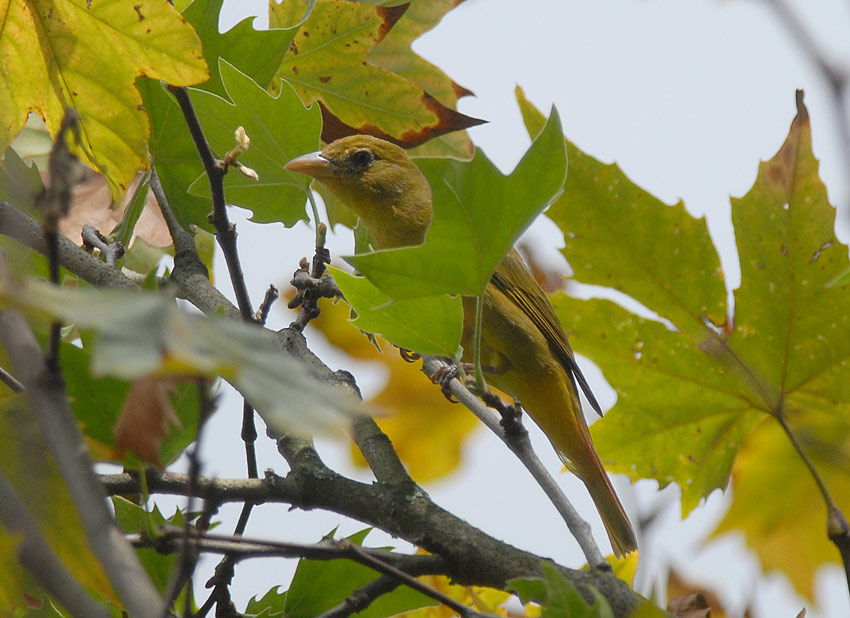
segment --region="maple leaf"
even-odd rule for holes
[[[137,171],[148,166],[147,144],[149,123],[133,80],[142,74],[180,87],[208,79],[208,74],[198,37],[171,5],[153,0],[138,0],[134,3],[112,0],[88,3],[84,0],[29,1],[7,0],[0,4],[0,114],[0,152],[4,151],[24,125],[28,112],[35,111],[43,117],[52,135],[56,135],[67,108],[74,108],[80,117],[82,145],[77,154],[109,180],[113,197],[117,199],[124,193]]]
[[[686,514],[714,489],[727,487],[734,462],[737,489],[726,529],[739,524],[764,563],[784,569],[804,593],[818,563],[826,559],[823,544],[815,553],[798,543],[790,561],[788,539],[799,534],[803,507],[815,533],[824,536],[825,507],[789,442],[783,439],[777,418],[788,424],[843,509],[848,508],[846,455],[850,434],[850,318],[844,310],[850,284],[827,286],[847,265],[847,249],[834,234],[835,210],[828,202],[812,150],[808,112],[798,91],[797,114],[784,144],[773,158],[761,164],[755,186],[743,197],[731,201],[743,282],[735,292],[734,312],[727,307],[722,272],[704,220],[690,217],[681,203],[669,207],[632,183],[615,165],[603,165],[567,142],[570,170],[564,192],[548,213],[566,235],[564,250],[578,281],[621,290],[667,322],[643,318],[618,304],[602,299],[579,300],[560,293],[552,300],[577,352],[597,362],[618,394],[617,405],[593,426],[594,441],[608,469],[638,478],[654,478],[663,486],[675,481],[682,488],[682,508]],[[543,119],[519,93],[520,104],[532,136]],[[767,444],[759,437],[766,430],[775,435]],[[828,431],[822,430],[823,417],[831,419]],[[834,442],[810,437],[827,434]]]
[[[407,9],[407,5],[389,7],[371,6],[343,0],[319,0],[293,40],[289,51],[270,86],[272,93],[279,89],[278,76],[290,83],[306,105],[317,100],[322,109],[324,122],[322,137],[326,142],[355,133],[368,133],[408,147],[417,146],[436,136],[477,125],[483,121],[466,116],[445,105],[416,83],[368,62],[367,55],[390,31]],[[303,15],[303,3],[298,0],[285,0],[280,4],[270,2],[270,26],[287,28]]]

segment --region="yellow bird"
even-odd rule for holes
[[[488,382],[519,401],[548,438],[567,467],[582,479],[599,510],[615,553],[619,558],[637,548],[634,531],[593,446],[577,393],[576,382],[580,385],[598,413],[599,407],[576,363],[565,333],[548,299],[518,253],[512,249],[497,268],[484,292],[481,341],[481,362]],[[294,158],[284,167],[316,178],[363,220],[377,249],[423,244],[432,218],[431,190],[427,180],[403,149],[389,142],[369,136],[357,135],[336,140],[321,151]],[[475,298],[464,298],[464,360],[471,360],[475,315]]]

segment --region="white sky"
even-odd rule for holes
[[[518,83],[542,111],[554,102],[560,110],[566,135],[582,149],[605,162],[616,161],[634,181],[670,204],[682,198],[692,215],[706,216],[731,288],[740,282],[730,217],[729,196],[742,196],[754,181],[759,160],[769,159],[783,142],[795,112],[794,90],[803,87],[812,120],[815,152],[833,204],[850,202],[846,161],[841,161],[836,144],[836,126],[826,86],[771,12],[768,1],[530,0],[468,0],[413,47],[478,96],[461,101],[460,111],[491,121],[470,131],[474,140],[505,171],[511,169],[529,144],[512,92]],[[651,595],[670,563],[692,578],[717,586],[730,609],[738,613],[752,601],[758,618],[793,618],[805,604],[778,575],[761,576],[757,561],[744,550],[741,538],[725,538],[700,551],[697,543],[724,512],[725,500],[717,493],[685,523],[680,523],[675,491],[656,496],[649,481],[632,488],[624,478],[617,478],[617,489],[631,514],[667,503],[657,527],[642,540],[642,565],[637,584],[640,591]],[[462,469],[451,478],[426,487],[435,502],[506,542],[574,567],[582,564],[581,554],[557,514],[521,466],[483,428],[467,444]],[[311,255],[312,235],[303,224],[288,232],[278,225],[255,226],[234,215],[249,286],[256,305],[269,282],[284,286],[301,255]],[[311,542],[339,524],[341,535],[361,529],[361,524],[318,512],[287,512],[280,505],[257,508],[247,535]],[[241,406],[230,396],[210,427],[205,474],[244,476],[244,455],[238,438]],[[850,67],[850,4],[840,0],[813,0],[793,3],[843,67]],[[238,566],[234,599],[241,610],[248,598],[278,584],[286,589],[295,561],[256,561]],[[808,618],[844,618],[850,614],[846,581],[838,568],[828,568],[817,577],[818,610],[809,606]],[[353,370],[367,394],[383,379],[361,363],[335,356],[315,333],[309,333],[311,347],[331,365]],[[587,515],[600,542],[606,536],[580,481],[562,474],[562,485],[579,510]],[[244,15],[264,13],[265,2],[225,1],[225,29]],[[347,446],[319,442],[323,457],[335,469],[347,470]],[[583,364],[604,408],[614,404],[614,395],[594,366]],[[538,224],[531,233],[552,247],[546,259],[561,260],[555,250],[561,241],[554,225]],[[269,441],[261,438],[260,467],[287,470]],[[540,433],[534,435],[542,457],[554,472],[561,467]],[[335,256],[350,252],[353,243],[346,236],[331,239]],[[282,327],[291,319],[277,306],[269,326]],[[216,279],[228,294],[225,269],[219,268]],[[376,533],[371,543],[387,542]]]

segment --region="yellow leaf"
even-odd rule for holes
[[[733,473],[733,501],[729,511],[717,530],[717,534],[734,531],[743,532],[749,547],[755,551],[765,569],[778,569],[788,575],[796,589],[809,599],[813,599],[813,579],[820,565],[839,562],[838,551],[826,536],[826,508],[813,478],[777,423],[769,419],[761,424],[746,442],[735,462]],[[799,440],[825,482],[838,506],[846,514],[850,509],[850,428],[844,420],[832,414],[808,411],[804,415],[793,415],[790,421]]]
[[[149,122],[134,82],[141,74],[179,86],[201,82],[209,77],[198,37],[172,6],[159,0],[100,0],[86,4],[86,0],[0,0],[0,110],[0,151],[4,151],[22,128],[30,111],[36,112],[43,117],[52,136],[58,131],[66,108],[74,108],[81,118],[81,158],[108,178],[114,199],[123,195],[138,170],[148,166],[147,146]]]

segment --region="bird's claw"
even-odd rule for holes
[[[458,366],[454,364],[444,365],[439,369],[435,373],[431,378],[433,383],[440,385],[443,394],[450,403],[459,403],[459,401],[449,390],[449,385],[451,381],[459,376],[460,372]]]

